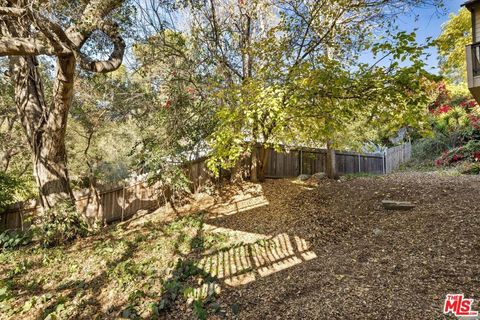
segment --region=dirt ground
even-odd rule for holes
[[[219,302],[223,309],[218,318],[261,319],[443,319],[442,311],[445,295],[449,293],[464,293],[466,297],[475,299],[474,310],[479,310],[480,288],[480,178],[469,176],[448,176],[435,173],[399,173],[381,177],[358,178],[347,181],[322,181],[317,185],[284,180],[268,180],[249,196],[230,201],[229,208],[235,210],[210,210],[209,225],[220,230],[233,230],[252,235],[262,235],[278,246],[262,253],[252,245],[244,244],[246,256],[232,272],[224,272],[222,290]],[[417,205],[412,211],[385,211],[380,204],[383,199],[410,201]],[[237,261],[233,252],[230,261]]]
[[[322,181],[269,180],[261,184],[245,183],[239,186],[225,186],[216,193],[199,193],[175,211],[166,207],[109,227],[98,234],[55,248],[42,248],[35,245],[11,251],[0,252],[0,319],[239,319],[446,319],[442,313],[445,296],[450,293],[463,293],[465,297],[475,299],[474,310],[480,310],[480,225],[480,176],[449,176],[444,173],[397,173],[387,176],[365,177],[339,181]],[[412,211],[385,211],[380,202],[385,199],[415,202],[416,206]]]

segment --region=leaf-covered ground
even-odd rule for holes
[[[480,228],[479,177],[440,175],[436,173],[400,173],[382,177],[366,177],[343,181],[302,182],[272,179],[260,185],[245,184],[239,188],[228,188],[214,199],[206,196],[178,214],[198,212],[189,216],[179,217],[161,210],[151,215],[114,226],[100,235],[80,240],[71,245],[54,249],[27,248],[17,251],[0,253],[0,318],[23,319],[50,318],[93,319],[138,318],[183,319],[200,318],[223,319],[427,319],[442,318],[443,301],[447,293],[462,293],[478,301],[480,293]],[[415,209],[405,212],[385,211],[380,204],[383,199],[412,201],[417,205]]]

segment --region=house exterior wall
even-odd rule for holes
[[[480,42],[480,7],[476,7],[472,13],[473,17],[472,21],[473,25],[473,38],[474,36],[473,42],[475,43]]]

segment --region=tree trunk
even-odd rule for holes
[[[62,25],[49,19],[42,11],[37,11],[37,6],[31,6],[32,1],[16,0],[14,1],[2,1],[0,28],[1,39],[0,56],[10,56],[10,73],[14,86],[17,111],[28,141],[33,157],[34,171],[38,186],[41,203],[44,209],[52,208],[60,201],[73,201],[74,197],[69,184],[66,155],[65,136],[68,114],[72,101],[75,70],[77,56],[83,70],[104,74],[118,69],[121,65],[125,51],[125,43],[120,34],[118,25],[109,17],[110,13],[121,6],[124,1],[113,0],[95,1],[88,1],[87,5],[76,23],[64,30]],[[81,49],[96,30],[101,31],[112,40],[113,49],[107,61],[98,61],[81,53]],[[56,57],[56,72],[53,90],[53,101],[47,105],[36,56],[47,55]]]
[[[100,212],[101,200],[99,192],[98,193],[97,183],[94,172],[94,167],[89,158],[89,151],[93,137],[93,130],[88,132],[87,145],[84,151],[86,162],[88,169],[89,191],[87,203],[84,213],[88,216],[94,216],[96,221],[98,221],[99,213]],[[125,186],[123,186],[123,192],[122,217],[122,221],[123,221],[125,197]]]
[[[259,162],[257,150],[256,146],[254,145],[251,152],[251,159],[250,180],[255,183],[258,182],[258,166]]]
[[[336,170],[336,157],[335,150],[331,147],[331,143],[327,143],[327,147],[326,168],[326,176],[331,179],[336,179],[338,178],[338,174]]]
[[[12,158],[20,152],[19,147],[19,141],[13,136],[16,134],[14,131],[15,124],[17,119],[16,115],[7,114],[1,116],[5,118],[0,121],[0,129],[5,123],[6,127],[6,132],[2,138],[4,145],[0,146],[0,171],[6,172],[9,168]]]
[[[267,169],[268,153],[269,155],[268,149],[263,146],[262,146],[260,155],[259,164],[259,179],[261,182],[265,181],[266,167]]]
[[[233,168],[232,167],[230,181],[233,183],[240,183],[244,181],[244,160],[243,162],[244,157],[241,157],[237,162]]]
[[[3,151],[0,157],[0,171],[5,172],[8,170],[10,164],[11,158],[11,153],[8,151]]]
[[[65,134],[68,114],[73,94],[73,83],[75,68],[75,57],[71,55],[57,58],[56,77],[53,94],[54,102],[48,106],[45,100],[44,91],[36,57],[11,57],[11,72],[15,89],[15,96],[18,113],[30,147],[32,151],[34,170],[39,192],[40,202],[44,209],[49,209],[55,206],[59,201],[74,201],[74,197],[70,187],[67,166],[65,142]]]

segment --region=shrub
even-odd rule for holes
[[[437,130],[443,133],[458,131],[467,129],[471,125],[469,115],[465,109],[461,107],[455,107],[451,108],[445,109],[435,117],[435,126]]]
[[[413,144],[412,149],[412,157],[416,159],[428,160],[432,160],[438,157],[443,151],[454,147],[454,142],[449,135],[438,134],[431,138],[424,138],[419,140]]]
[[[454,164],[463,161],[477,162],[480,161],[480,140],[470,140],[468,143],[462,146],[445,151],[434,163],[438,166],[446,166]]]
[[[61,202],[52,209],[45,211],[41,218],[41,222],[37,231],[41,244],[46,247],[54,246],[68,242],[69,242],[80,236],[85,236],[88,232],[88,226],[85,220],[79,214],[73,205],[67,202]]]
[[[158,165],[158,170],[150,174],[149,179],[149,183],[152,185],[157,184],[158,188],[158,194],[164,198],[165,202],[169,202],[173,205],[176,199],[180,199],[190,193],[189,186],[190,188],[190,181],[186,176],[182,169],[174,165],[166,164]]]
[[[8,206],[15,202],[15,194],[19,184],[17,180],[3,172],[0,172],[0,213],[4,212]]]
[[[475,153],[480,152],[480,140],[470,140],[468,143],[463,146],[464,152],[468,153],[472,155]]]
[[[439,158],[435,160],[435,165],[438,166],[446,166],[451,165],[464,159],[465,157],[462,150],[462,147],[458,147],[460,148],[456,148],[449,150],[445,151]]]
[[[4,212],[9,206],[16,202],[36,198],[36,187],[34,182],[30,175],[24,175],[19,177],[5,172],[0,172],[0,213]]]
[[[12,230],[6,230],[0,234],[0,249],[3,250],[15,249],[21,246],[27,245],[27,244],[31,243],[32,239],[32,234],[30,231]]]
[[[462,166],[460,172],[463,174],[477,175],[480,174],[480,162],[476,162],[474,163],[464,163],[466,164]]]

